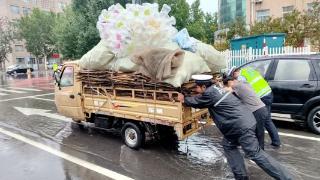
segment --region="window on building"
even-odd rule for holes
[[[50,9],[50,5],[49,0],[41,0],[41,4],[42,8],[46,9]]]
[[[310,79],[311,71],[310,65],[308,61],[304,60],[280,60],[277,67],[274,78],[274,80],[286,80],[303,81],[308,80]],[[296,73],[291,73],[294,72]]]
[[[28,60],[28,64],[32,65],[30,64],[36,64],[35,58],[31,58],[31,56]]]
[[[26,15],[30,14],[31,10],[32,9],[28,8],[23,7],[23,14]]]
[[[260,22],[263,21],[267,20],[270,16],[270,10],[268,9],[264,9],[266,10],[260,10],[256,11],[256,21]]]
[[[16,52],[20,52],[24,51],[23,45],[15,45],[15,50]]]
[[[290,13],[293,12],[294,8],[294,6],[284,6],[286,7],[282,7],[283,12],[283,16],[285,16],[285,15]]]
[[[19,64],[25,63],[25,59],[23,58],[16,58],[16,63]]]
[[[11,5],[10,4],[10,9],[13,14],[20,14],[20,10],[19,6]]]

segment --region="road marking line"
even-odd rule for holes
[[[38,148],[47,152],[54,155],[69,161],[73,163],[88,169],[94,171],[107,177],[112,179],[121,180],[134,180],[131,178],[116,172],[97,165],[78,158],[52,148],[52,147],[42,144],[18,134],[16,134],[0,128],[1,133],[6,135],[23,142]]]
[[[43,98],[33,97],[29,97],[32,99],[34,99],[41,100],[54,102],[56,100]]]
[[[23,94],[21,93],[25,93],[27,92],[21,91],[12,90],[1,88],[0,87],[0,91],[9,92]]]
[[[53,93],[45,93],[47,94],[34,95],[21,97],[8,99],[0,100],[0,102],[5,102],[13,100],[17,100],[29,98],[36,97],[44,96],[49,95],[55,94]]]
[[[10,94],[2,93],[0,91],[0,96],[5,96]]]
[[[288,133],[279,132],[279,135],[290,137],[300,138],[301,139],[305,139],[309,140],[316,141],[320,142],[320,138],[305,136],[299,135]]]
[[[319,141],[320,143],[320,138],[318,138],[307,136],[299,135],[288,133],[279,132],[278,131],[279,135],[283,136],[292,137],[303,139],[304,139],[315,141]],[[213,122],[212,126],[216,126]],[[268,133],[266,130],[265,133]]]
[[[42,90],[31,88],[27,88],[13,87],[8,87],[11,89],[23,90],[28,91],[38,91],[36,92],[42,91]]]

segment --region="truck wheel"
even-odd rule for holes
[[[129,122],[128,122],[122,127],[121,131],[121,135],[124,142],[127,146],[133,149],[138,150],[143,144],[145,140],[145,135],[144,130],[137,125],[133,123]]]
[[[307,120],[308,127],[316,134],[319,134],[320,136],[320,106],[318,106],[314,108],[309,112]]]

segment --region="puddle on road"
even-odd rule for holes
[[[207,137],[209,136],[205,136],[198,134],[196,134],[183,141],[180,142],[179,145],[178,151],[183,154],[187,156],[188,159],[195,163],[206,164],[208,165],[217,163],[219,161],[224,160],[224,158],[221,147],[221,149],[217,148],[222,146],[217,142],[215,142],[212,140]]]

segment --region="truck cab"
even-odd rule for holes
[[[82,88],[81,86],[81,82],[76,80],[76,74],[79,69],[80,68],[76,65],[78,64],[68,63],[63,66],[60,73],[56,74],[55,97],[55,102],[58,112],[63,115],[71,118],[77,121],[85,120],[81,92]]]

